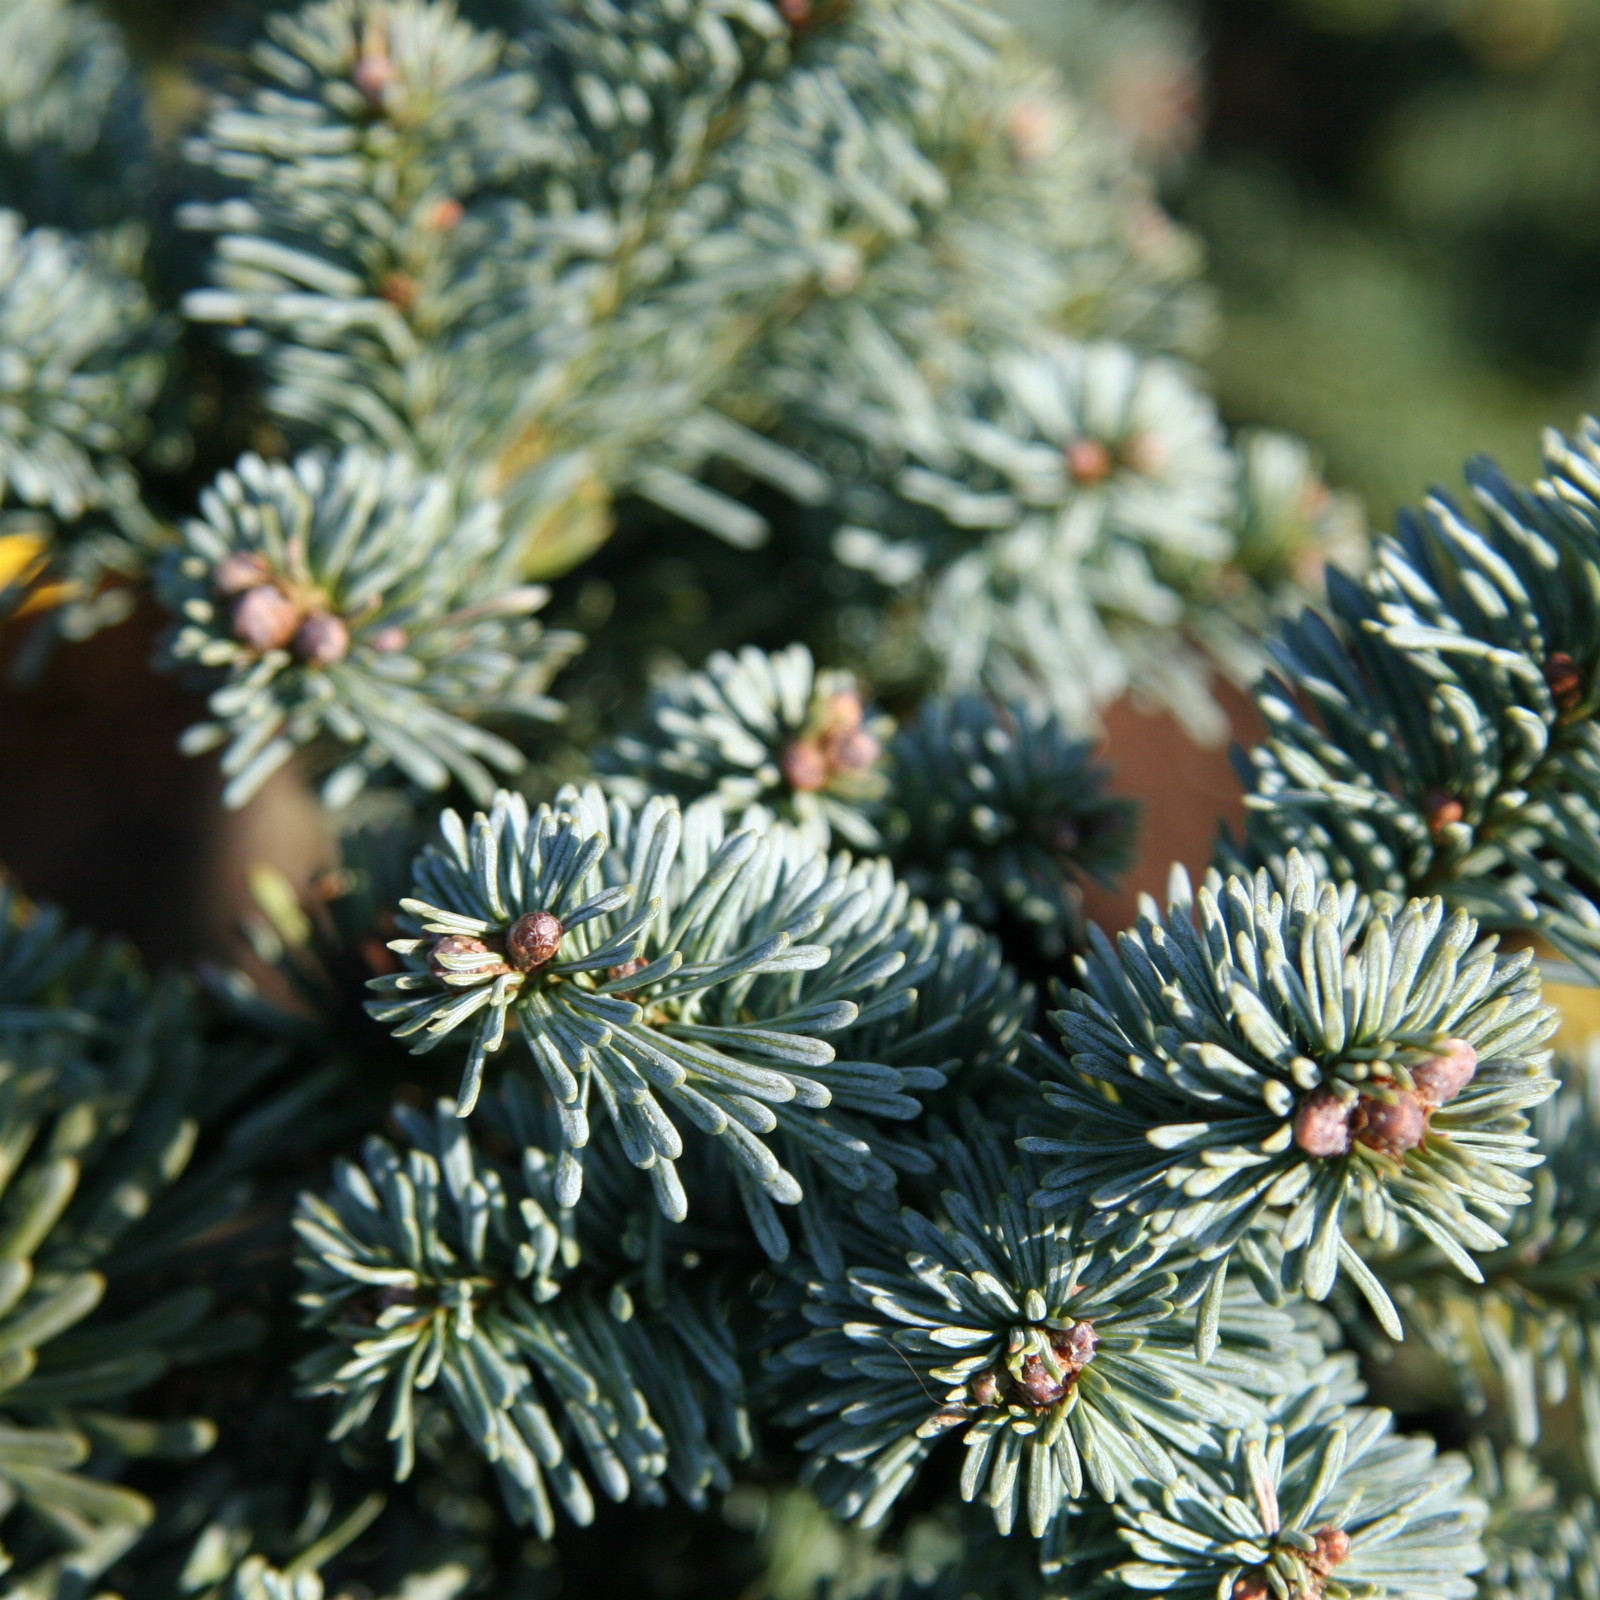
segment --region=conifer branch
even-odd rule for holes
[[[1264,870],[1252,880],[1211,874],[1196,895],[1176,869],[1165,919],[1151,908],[1114,947],[1096,930],[1078,988],[1052,1017],[1070,1055],[1040,1049],[1048,1074],[1043,1091],[1061,1130],[1028,1135],[1023,1147],[1054,1158],[1035,1199],[1051,1212],[1085,1205],[1097,1214],[1089,1235],[1133,1243],[1148,1234],[1185,1245],[1201,1259],[1186,1288],[1192,1293],[1266,1226],[1281,1240],[1283,1285],[1323,1300],[1344,1266],[1394,1337],[1401,1327],[1388,1298],[1344,1237],[1347,1211],[1373,1240],[1394,1239],[1402,1225],[1424,1234],[1466,1277],[1480,1279],[1476,1257],[1505,1245],[1500,1229],[1532,1193],[1521,1171],[1539,1161],[1521,1114],[1554,1092],[1544,1043],[1555,1029],[1528,952],[1502,957],[1463,911],[1448,917],[1441,900],[1415,900],[1392,912],[1318,877],[1303,856],[1291,854],[1281,890]]]
[[[463,512],[447,479],[419,473],[404,457],[383,458],[353,447],[334,459],[308,454],[289,466],[248,456],[219,478],[159,574],[162,596],[177,618],[168,646],[171,661],[217,683],[208,700],[215,721],[197,724],[185,735],[184,748],[194,754],[224,743],[225,804],[240,806],[302,745],[335,752],[322,794],[334,809],[348,803],[375,774],[392,765],[423,789],[441,790],[453,779],[485,799],[495,786],[490,771],[517,772],[525,759],[513,744],[475,723],[491,716],[554,720],[562,708],[543,691],[580,642],[570,633],[547,633],[533,618],[547,591],[509,582],[496,507],[487,501]]]

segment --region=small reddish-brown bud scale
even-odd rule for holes
[[[507,958],[516,969],[526,972],[548,964],[559,951],[564,929],[559,919],[547,911],[526,913],[512,925],[506,937]]]
[[[870,769],[878,758],[880,747],[878,740],[863,730],[856,730],[830,748],[831,763],[838,771],[862,772]]]
[[[968,1395],[971,1404],[978,1407],[993,1407],[1001,1403],[1001,1392],[998,1375],[991,1369],[983,1369],[968,1382]]]
[[[779,0],[779,12],[792,29],[801,30],[811,21],[813,13],[812,0]]]
[[[381,653],[394,653],[405,649],[410,641],[406,630],[398,626],[390,626],[380,630],[372,636],[368,642],[372,649]]]
[[[1052,1347],[1058,1359],[1075,1375],[1092,1361],[1097,1350],[1100,1340],[1092,1325],[1086,1321],[1081,1321],[1052,1338]]]
[[[452,197],[446,197],[436,202],[430,209],[428,216],[428,224],[435,232],[450,232],[459,224],[464,214],[464,209],[460,201]]]
[[[417,300],[419,287],[415,279],[409,275],[401,272],[392,272],[385,275],[379,286],[379,292],[383,299],[403,312],[410,310]]]
[[[1315,1533],[1315,1550],[1308,1562],[1321,1575],[1325,1576],[1348,1558],[1351,1548],[1350,1536],[1342,1529],[1329,1527]]]
[[[1035,1354],[1024,1357],[1019,1375],[1015,1381],[1017,1390],[1023,1402],[1038,1410],[1046,1409],[1060,1401],[1074,1386],[1078,1376],[1093,1359],[1100,1341],[1091,1323],[1075,1322],[1070,1328],[1053,1333],[1050,1340],[1052,1353],[1060,1370],[1059,1377],[1052,1373],[1042,1356]]]
[[[1477,1063],[1477,1053],[1470,1043],[1461,1039],[1450,1039],[1439,1046],[1436,1054],[1411,1069],[1411,1075],[1416,1093],[1431,1106],[1438,1107],[1448,1103],[1473,1080]]]
[[[854,690],[845,689],[834,692],[828,696],[822,720],[823,737],[841,738],[860,729],[864,721],[864,709],[860,694]]]
[[[1271,1591],[1267,1580],[1263,1574],[1255,1569],[1241,1574],[1234,1582],[1231,1591],[1231,1600],[1270,1600]]]
[[[1036,162],[1048,154],[1056,129],[1056,120],[1049,106],[1041,99],[1030,97],[1015,104],[1007,115],[1005,128],[1017,159],[1024,164]]]
[[[1120,453],[1123,459],[1132,470],[1142,475],[1151,476],[1158,474],[1165,468],[1170,458],[1170,449],[1165,439],[1158,433],[1148,430],[1141,430],[1126,441]]]
[[[1398,1158],[1422,1144],[1428,1132],[1428,1121],[1432,1108],[1421,1096],[1413,1092],[1397,1092],[1391,1101],[1365,1094],[1360,1097],[1351,1125],[1356,1141],[1369,1148]]]
[[[814,740],[800,739],[791,744],[782,756],[780,764],[784,779],[793,790],[804,792],[814,792],[824,787],[830,775],[828,761],[823,751]]]
[[[1555,651],[1544,663],[1543,671],[1553,699],[1561,712],[1569,712],[1576,709],[1583,697],[1583,683],[1582,676],[1569,653]]]
[[[230,619],[233,635],[242,643],[259,651],[283,648],[294,638],[302,619],[301,610],[289,596],[273,584],[262,584],[241,593],[233,605]]]
[[[350,634],[347,626],[341,618],[331,613],[319,612],[308,616],[298,629],[293,640],[293,649],[296,656],[308,665],[319,667],[329,666],[345,658],[350,649]]]
[[[486,957],[492,954],[489,947],[483,940],[467,935],[447,935],[440,938],[429,951],[428,966],[431,973],[442,980],[461,975],[461,971],[448,963],[453,959]],[[484,975],[497,975],[505,970],[505,966],[497,961],[486,964],[481,970]]]
[[[1101,483],[1112,474],[1114,463],[1110,450],[1100,441],[1090,438],[1079,438],[1068,444],[1064,452],[1067,469],[1074,482],[1086,487]]]
[[[1461,801],[1434,787],[1423,796],[1423,806],[1429,830],[1436,836],[1447,827],[1464,820],[1465,811]]]
[[[1294,1140],[1297,1146],[1310,1155],[1319,1157],[1343,1155],[1349,1152],[1352,1143],[1351,1110],[1332,1090],[1324,1088],[1317,1090],[1300,1105],[1294,1117]]]
[[[211,576],[214,591],[220,596],[233,596],[270,582],[272,574],[270,564],[259,554],[240,551],[226,556],[214,566]]]
[[[1068,1391],[1069,1381],[1065,1375],[1059,1378],[1051,1374],[1042,1357],[1035,1354],[1024,1358],[1017,1381],[1017,1388],[1024,1402],[1037,1410],[1047,1409],[1061,1400]]]
[[[355,65],[351,79],[372,110],[380,110],[386,90],[396,81],[396,70],[385,49],[379,45],[364,52]]]
[[[617,982],[633,976],[647,965],[647,961],[643,956],[635,957],[624,963],[608,968],[606,974],[608,982]]]

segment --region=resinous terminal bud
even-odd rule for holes
[[[447,983],[453,979],[471,981],[481,977],[496,976],[508,969],[483,940],[469,935],[452,934],[441,937],[433,946],[428,955],[428,967],[433,976]]]
[[[1320,1157],[1348,1154],[1352,1143],[1351,1115],[1353,1107],[1347,1105],[1332,1090],[1324,1088],[1316,1091],[1301,1104],[1294,1117],[1294,1139],[1297,1146],[1310,1155]]]
[[[514,967],[525,972],[548,964],[558,952],[564,931],[561,921],[547,910],[525,914],[513,924],[506,937],[507,958]]]
[[[1367,1094],[1360,1097],[1351,1125],[1356,1141],[1369,1148],[1397,1158],[1420,1146],[1426,1137],[1432,1106],[1417,1093],[1401,1091],[1388,1100]]]
[[[293,642],[293,649],[296,656],[308,665],[326,667],[344,659],[350,649],[350,635],[346,623],[338,616],[327,612],[317,612],[307,617],[296,632]]]
[[[301,610],[291,598],[273,584],[261,584],[243,592],[235,602],[231,615],[231,630],[240,642],[258,651],[284,648],[294,638],[302,620]]]
[[[1477,1059],[1475,1048],[1464,1039],[1449,1039],[1439,1046],[1436,1054],[1411,1069],[1411,1077],[1417,1094],[1434,1107],[1445,1105],[1471,1082],[1475,1074]]]

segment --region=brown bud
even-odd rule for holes
[[[428,966],[431,973],[442,981],[467,975],[464,967],[451,965],[455,961],[463,963],[473,976],[486,977],[497,976],[508,970],[483,940],[472,936],[452,934],[441,937],[433,946],[428,957]],[[475,957],[490,958],[480,966],[470,965]]]
[[[1060,1401],[1068,1391],[1069,1380],[1066,1374],[1059,1378],[1051,1374],[1041,1356],[1034,1354],[1024,1358],[1017,1382],[1018,1389],[1023,1400],[1037,1410],[1044,1410]]]
[[[1553,699],[1558,709],[1564,713],[1574,711],[1583,699],[1583,679],[1570,654],[1556,651],[1545,661],[1543,671]]]
[[[1082,486],[1091,486],[1101,482],[1111,475],[1114,465],[1111,453],[1103,443],[1091,438],[1081,438],[1071,442],[1064,451],[1068,471],[1074,482]]]
[[[1043,158],[1049,152],[1056,129],[1056,120],[1049,105],[1041,99],[1030,97],[1017,102],[1010,110],[1005,121],[1005,130],[1012,144],[1016,156],[1021,163],[1030,164]]]
[[[1294,1117],[1294,1140],[1298,1147],[1312,1156],[1333,1156],[1347,1154],[1352,1144],[1351,1109],[1331,1089],[1323,1088],[1317,1090],[1301,1103]]]
[[[395,82],[397,75],[389,50],[387,31],[378,14],[368,15],[363,31],[359,55],[351,78],[373,111],[380,110],[386,90]]]
[[[878,758],[880,747],[878,740],[863,730],[857,730],[830,747],[828,754],[831,759],[831,765],[838,771],[862,772],[870,769]]]
[[[801,739],[791,744],[782,756],[780,764],[783,776],[792,789],[803,792],[814,792],[824,787],[830,775],[827,758],[815,740]]]
[[[643,969],[648,964],[644,956],[637,956],[624,963],[608,968],[606,974],[608,982],[614,982],[627,979]]]
[[[460,201],[452,197],[446,197],[436,202],[429,210],[427,220],[428,226],[433,230],[439,232],[449,232],[459,224],[464,214],[464,209]]]
[[[552,914],[546,911],[526,913],[512,925],[506,937],[507,958],[514,967],[525,972],[548,964],[558,953],[564,931],[562,923]]]
[[[1348,1558],[1351,1548],[1350,1536],[1342,1529],[1329,1527],[1317,1532],[1315,1536],[1315,1551],[1308,1559],[1308,1564],[1321,1575],[1325,1576]]]
[[[350,637],[348,627],[340,617],[332,613],[318,612],[308,616],[298,629],[293,640],[293,652],[307,665],[325,667],[344,659],[350,648]]]
[[[1446,1104],[1471,1082],[1475,1074],[1477,1057],[1474,1047],[1464,1039],[1449,1039],[1439,1046],[1436,1054],[1411,1069],[1411,1075],[1416,1093],[1431,1106],[1436,1107]]]
[[[968,1383],[967,1390],[970,1404],[979,1407],[993,1407],[1001,1404],[1001,1393],[999,1375],[991,1368],[986,1368],[974,1376]]]
[[[1270,1600],[1271,1592],[1269,1584],[1264,1574],[1258,1569],[1253,1569],[1241,1574],[1235,1581],[1231,1590],[1231,1600]]]
[[[1390,1101],[1366,1094],[1360,1097],[1351,1125],[1356,1140],[1367,1147],[1398,1158],[1422,1144],[1426,1136],[1432,1107],[1416,1093],[1398,1091]]]
[[[214,590],[219,596],[234,596],[263,584],[270,583],[272,573],[270,565],[265,558],[255,553],[239,551],[229,554],[214,566],[211,576]]]
[[[379,291],[382,298],[403,312],[410,310],[418,298],[419,287],[415,278],[403,272],[390,272],[384,276],[379,285]]]
[[[1059,1361],[1073,1376],[1082,1371],[1093,1359],[1100,1341],[1092,1325],[1086,1321],[1079,1321],[1066,1330],[1055,1335],[1052,1341],[1052,1347]]]
[[[372,649],[381,653],[394,653],[405,649],[409,642],[409,636],[403,628],[396,626],[391,626],[380,630],[372,636],[368,642]]]
[[[364,56],[357,63],[353,73],[353,80],[364,97],[375,107],[380,104],[384,93],[395,80],[396,74],[393,65],[386,57]]]
[[[860,693],[852,689],[837,690],[829,695],[825,704],[822,720],[823,738],[842,738],[860,729],[864,721],[864,709]]]
[[[811,21],[813,14],[812,0],[779,0],[779,12],[791,28],[797,31],[803,29]]]
[[[293,639],[300,625],[302,613],[294,601],[274,584],[261,584],[243,592],[235,602],[231,614],[231,626],[236,639],[254,649],[262,651],[283,648]]]
[[[1423,806],[1430,831],[1437,836],[1445,828],[1461,821],[1465,815],[1462,803],[1442,790],[1434,788],[1427,791],[1423,798]]]

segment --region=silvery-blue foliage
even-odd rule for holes
[[[217,479],[159,573],[162,597],[176,616],[168,647],[173,663],[196,670],[209,685],[212,719],[184,735],[189,754],[224,745],[225,804],[242,805],[297,749],[309,745],[330,769],[323,794],[331,806],[345,805],[375,774],[392,767],[426,790],[444,789],[453,779],[484,799],[495,789],[491,768],[503,774],[520,770],[525,757],[508,739],[476,724],[480,718],[555,720],[562,708],[545,692],[552,676],[581,642],[571,634],[547,631],[532,617],[548,597],[544,588],[516,584],[506,559],[498,508],[492,501],[463,508],[448,477],[422,473],[404,456],[383,457],[353,446],[333,458],[313,453],[279,464],[249,454]]]
[[[938,1067],[852,1059],[836,1049],[831,1036],[912,1006],[918,913],[885,864],[828,856],[812,838],[778,824],[729,830],[714,798],[681,811],[675,800],[654,796],[636,812],[622,800],[570,789],[532,813],[520,797],[504,792],[469,824],[446,811],[441,840],[417,859],[415,897],[401,902],[418,935],[394,942],[409,970],[373,981],[372,1015],[425,1052],[457,1032],[471,1037],[457,1112],[472,1112],[487,1063],[517,1035],[560,1110],[562,1148],[555,1189],[562,1206],[578,1203],[592,1116],[603,1115],[630,1161],[648,1173],[665,1214],[682,1219],[689,1201],[675,1166],[684,1149],[683,1124],[717,1140],[759,1224],[772,1203],[796,1205],[803,1192],[785,1157],[790,1146],[850,1182],[877,1158],[853,1125],[856,1116],[902,1121],[917,1115],[916,1094],[945,1082]]]
[[[1481,1276],[1475,1257],[1505,1246],[1501,1229],[1532,1194],[1523,1170],[1538,1163],[1524,1114],[1555,1090],[1547,1071],[1555,1013],[1542,1003],[1531,951],[1504,957],[1462,911],[1450,916],[1439,898],[1377,905],[1316,874],[1305,857],[1291,855],[1282,888],[1263,870],[1252,879],[1211,874],[1197,893],[1176,869],[1164,918],[1149,904],[1139,926],[1113,946],[1099,932],[1062,1009],[1051,1016],[1067,1053],[1041,1050],[1048,1108],[1024,1145],[1053,1159],[1035,1203],[1054,1212],[1085,1206],[1097,1215],[1090,1234],[1133,1241],[1150,1233],[1199,1254],[1194,1280],[1220,1283],[1232,1252],[1255,1256],[1260,1231],[1271,1230],[1283,1249],[1283,1282],[1322,1300],[1345,1269],[1395,1337],[1401,1326],[1390,1300],[1345,1234],[1347,1212],[1371,1240],[1394,1242],[1402,1227],[1418,1230],[1470,1279]]]

